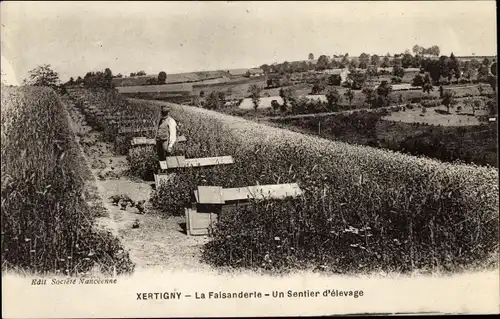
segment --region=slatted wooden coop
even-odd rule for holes
[[[237,188],[224,188],[216,186],[199,186],[194,192],[194,202],[191,208],[185,208],[186,228],[187,235],[191,236],[202,235],[210,235],[210,230],[214,227],[218,217],[221,214],[229,213],[239,207],[249,205],[251,199],[259,199],[263,200],[276,199],[284,199],[288,197],[297,197],[303,194],[297,183],[283,184],[260,185]]]
[[[201,167],[222,165],[233,164],[234,162],[232,156],[206,157],[208,158],[195,158],[187,159],[183,156],[170,156],[172,157],[167,157],[165,161],[160,161],[160,169],[161,171],[157,174],[155,174],[155,183],[157,190],[161,185],[162,183],[167,182],[173,173],[177,170],[181,168],[192,167]]]
[[[131,140],[131,144],[132,146],[147,145],[156,145],[156,139],[152,138],[140,137],[135,137]],[[188,139],[184,136],[178,136],[176,142],[186,142],[187,140]]]

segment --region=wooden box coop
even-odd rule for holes
[[[260,185],[237,188],[224,188],[216,186],[200,186],[194,191],[193,198],[194,202],[191,208],[185,208],[186,226],[186,231],[188,236],[205,235],[210,235],[211,228],[215,226],[218,216],[221,214],[229,213],[239,207],[250,205],[249,199],[283,199],[287,197],[297,197],[303,194],[297,183],[283,184]]]
[[[170,157],[167,157],[165,161],[160,161],[160,170],[163,171],[155,175],[155,183],[157,190],[161,184],[167,182],[172,174],[179,168],[192,167],[198,167],[211,166],[233,164],[234,162],[231,156],[208,157],[206,158],[195,158],[187,159],[183,156],[174,156]]]

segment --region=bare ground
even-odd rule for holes
[[[136,264],[136,270],[143,270],[153,268],[175,270],[209,270],[210,266],[200,261],[201,249],[208,238],[204,237],[190,237],[185,234],[184,217],[163,217],[149,205],[149,200],[152,189],[150,183],[135,181],[127,177],[128,163],[125,156],[116,156],[113,152],[111,144],[103,141],[100,132],[92,130],[83,119],[79,111],[68,102],[72,125],[86,162],[92,174],[92,178],[88,181],[87,190],[88,201],[90,205],[102,205],[102,214],[96,218],[96,226],[110,231],[119,237],[124,246],[129,252],[131,260]],[[115,195],[126,195],[135,202],[145,200],[145,208],[142,213],[135,207],[128,206],[124,209],[119,205],[114,205],[109,198]]]

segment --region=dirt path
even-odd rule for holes
[[[111,144],[103,141],[100,132],[94,130],[85,123],[83,115],[73,105],[70,101],[65,101],[71,116],[71,124],[88,165],[93,175],[97,196],[101,197],[105,210],[102,217],[96,219],[98,227],[106,228],[119,237],[124,247],[128,250],[137,270],[148,268],[157,268],[193,270],[209,269],[210,267],[200,261],[202,245],[209,239],[205,237],[190,237],[185,234],[183,217],[163,217],[149,205],[150,194],[152,190],[151,185],[145,182],[131,180],[125,174],[128,169],[128,163],[125,156],[117,156],[113,153]],[[124,210],[121,205],[114,205],[109,198],[116,195],[125,195],[135,202],[145,201],[144,209],[141,213],[138,208],[127,206]],[[132,226],[138,224],[137,229]]]

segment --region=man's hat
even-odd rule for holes
[[[170,109],[167,107],[163,107],[161,111],[161,116],[164,117],[169,115],[169,113]]]

